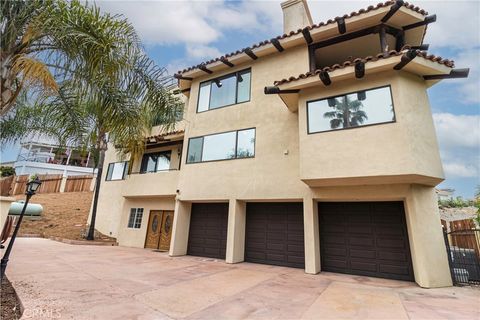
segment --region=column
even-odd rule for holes
[[[228,224],[227,237],[226,260],[227,263],[236,263],[244,261],[245,239],[246,215],[246,202],[234,199],[230,199],[229,203]]]
[[[447,257],[446,249],[442,231],[436,195],[433,187],[418,185],[412,185],[406,200],[406,216],[415,280],[419,286],[429,288],[451,286],[452,282]]]
[[[310,196],[304,198],[304,230],[305,252],[305,272],[311,274],[315,274],[319,273],[321,269],[320,262],[320,248],[319,231],[318,210],[318,206],[316,201]]]
[[[169,255],[172,256],[179,256],[186,255],[187,251],[188,241],[188,237],[190,221],[191,209],[191,203],[178,200],[176,200],[171,241]]]

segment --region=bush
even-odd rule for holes
[[[4,166],[0,166],[0,176],[2,177],[6,177],[10,176],[15,175],[15,169],[12,167]]]

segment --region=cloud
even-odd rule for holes
[[[448,178],[471,177],[477,177],[480,173],[480,116],[476,115],[456,115],[448,113],[434,113],[433,117],[440,147],[440,152],[446,177]]]
[[[187,55],[192,58],[203,59],[209,59],[220,56],[222,55],[220,51],[217,48],[209,46],[203,45],[187,45]]]

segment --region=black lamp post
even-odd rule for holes
[[[9,261],[9,256],[16,238],[19,229],[24,215],[30,199],[36,192],[41,184],[42,183],[38,177],[34,177],[36,178],[27,183],[27,189],[25,193],[26,197],[26,200],[16,225],[15,229],[7,247],[6,251],[2,259],[0,264],[1,270],[0,279],[3,280],[8,261]]]

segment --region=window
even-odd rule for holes
[[[128,171],[128,161],[123,161],[125,162],[120,162],[110,163],[108,166],[106,181],[121,180],[125,179]]]
[[[144,154],[142,160],[140,172],[143,173],[147,173],[161,171],[165,171],[170,169],[171,151],[165,151],[161,152]]]
[[[395,121],[395,116],[391,93],[391,88],[388,86],[337,96],[315,101],[307,102],[308,133],[312,133],[342,129],[345,129],[375,124],[393,122]]]
[[[251,71],[248,69],[204,82],[200,84],[198,103],[197,112],[201,112],[226,106],[248,101],[250,100],[250,89]]]
[[[255,156],[255,130],[253,127],[252,129],[248,129],[204,136],[189,139],[187,163],[193,163],[219,160],[245,158],[250,158]]]
[[[131,208],[130,213],[128,224],[128,228],[134,228],[138,229],[141,228],[142,221],[143,215],[143,208]]]

